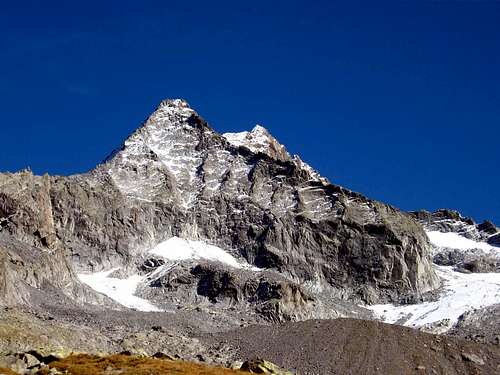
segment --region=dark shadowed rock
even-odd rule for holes
[[[500,233],[493,235],[488,239],[488,243],[494,246],[498,246],[500,249]]]

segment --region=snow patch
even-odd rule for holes
[[[144,281],[144,277],[137,275],[133,275],[125,279],[114,278],[109,276],[120,268],[115,268],[110,270],[91,274],[79,274],[77,275],[80,280],[94,290],[107,296],[122,305],[126,307],[146,312],[162,311],[146,300],[135,296],[134,294],[139,284]]]
[[[159,244],[148,252],[150,253],[171,261],[195,260],[204,259],[223,263],[234,268],[247,269],[258,271],[259,269],[251,266],[250,264],[240,261],[227,252],[220,248],[201,241],[196,241],[184,239],[177,237],[173,237]]]
[[[274,148],[275,151],[279,151],[290,157],[283,146],[263,127],[259,125],[256,125],[251,132],[246,131],[237,133],[225,133],[221,135],[235,147],[243,146],[255,153],[262,153],[270,155],[270,150]]]
[[[438,275],[444,279],[444,295],[437,301],[411,305],[396,306],[389,304],[368,306],[367,308],[373,311],[379,318],[387,323],[396,323],[411,327],[422,327],[426,325],[439,322],[448,319],[447,328],[451,328],[462,314],[468,311],[481,308],[500,303],[500,273],[478,273],[466,274],[453,271],[452,267],[440,267],[436,266]]]
[[[249,135],[249,131],[243,131],[245,132],[231,133],[224,133],[223,136],[229,143],[237,147],[242,146],[244,146],[248,135]]]
[[[500,256],[500,248],[487,244],[489,243],[475,241],[462,236],[457,233],[453,232],[449,232],[445,233],[437,231],[428,231],[427,234],[432,245],[439,249],[445,248],[454,249],[465,251],[479,249],[490,255]]]

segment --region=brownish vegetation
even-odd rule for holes
[[[0,375],[17,375],[16,373],[11,370],[6,368],[0,367]]]
[[[93,375],[109,373],[118,373],[121,375],[149,375],[172,374],[207,375],[226,375],[243,374],[242,372],[223,368],[212,367],[189,362],[177,361],[121,355],[115,355],[104,357],[85,355],[75,355],[58,361],[50,363],[50,367],[74,375]],[[39,375],[49,375],[49,369],[43,369],[38,372]]]

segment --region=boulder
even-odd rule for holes
[[[467,362],[471,362],[480,365],[484,365],[485,363],[483,359],[477,355],[472,353],[462,353],[462,359]]]
[[[243,363],[240,369],[242,371],[258,374],[264,374],[285,375],[293,375],[293,373],[289,372],[270,362],[262,359],[255,359],[253,360],[247,361]]]

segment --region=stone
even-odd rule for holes
[[[10,369],[14,371],[15,372],[23,374],[28,371],[28,368],[26,363],[21,359],[17,359],[14,363],[10,365]]]
[[[477,224],[477,229],[488,234],[495,234],[499,231],[498,229],[491,221],[485,220],[484,222],[478,225]]]
[[[27,353],[22,355],[22,358],[26,364],[26,365],[28,369],[32,369],[41,365],[41,362],[34,356],[30,354]]]
[[[494,246],[500,246],[500,233],[493,235],[488,239],[488,243]]]
[[[234,363],[233,361],[229,367],[231,369],[236,370],[240,370],[244,362],[242,361],[234,361]]]
[[[176,359],[176,358],[168,354],[162,352],[158,352],[153,355],[152,358],[166,360],[175,361]]]
[[[282,369],[278,366],[268,361],[260,359],[255,359],[253,360],[247,361],[243,363],[240,369],[242,371],[254,373],[259,374],[265,374],[286,375],[294,375],[290,372]]]
[[[9,354],[5,355],[1,355],[0,358],[0,367],[9,368],[14,364],[16,363],[16,362],[19,358],[12,354]]]
[[[472,353],[462,353],[462,359],[467,362],[471,362],[480,365],[484,365],[485,363],[483,359],[477,355]]]

